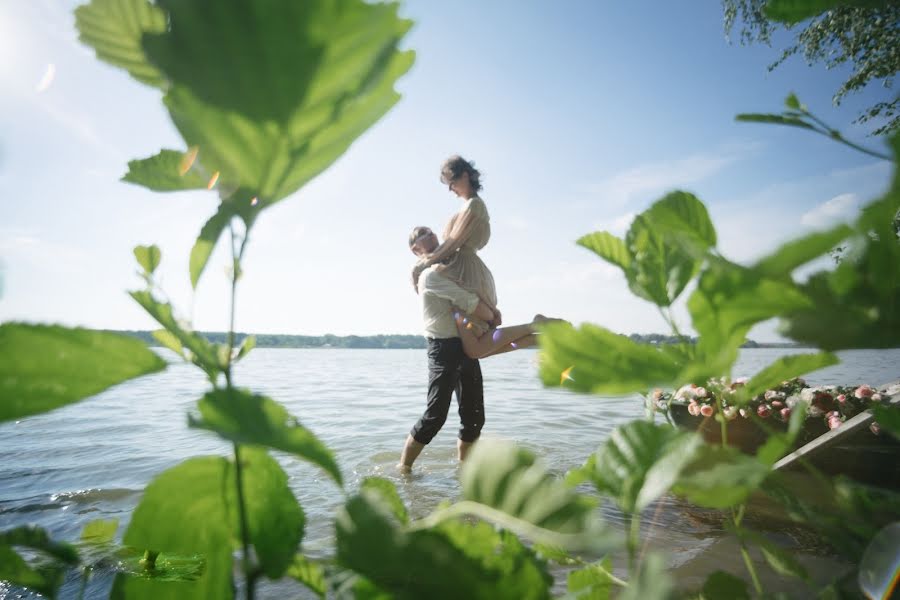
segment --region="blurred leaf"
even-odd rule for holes
[[[241,344],[237,355],[235,359],[236,361],[240,360],[248,354],[252,350],[256,347],[256,337],[253,335],[247,335],[243,340]]]
[[[620,335],[598,326],[586,324],[577,330],[567,323],[551,323],[541,327],[540,344],[542,348],[540,368],[540,373],[543,383],[548,386],[562,386],[583,392],[622,394],[645,390],[657,386],[666,387],[674,384],[681,368],[672,355],[650,345],[640,344]]]
[[[586,235],[578,239],[576,243],[592,251],[606,261],[625,270],[629,268],[632,260],[623,240],[607,232],[603,231]]]
[[[716,246],[717,240],[715,229],[704,204],[695,195],[682,191],[675,191],[668,194],[653,204],[643,215],[653,223],[657,229],[670,238],[670,244],[672,239],[680,239],[695,245],[695,252],[701,253],[708,249]]]
[[[786,97],[785,102],[786,107],[793,110],[801,110],[802,106],[797,96],[792,92]]]
[[[772,466],[783,457],[794,447],[794,443],[799,432],[806,420],[807,414],[805,407],[797,407],[797,409],[792,410],[789,421],[788,429],[785,433],[772,432],[767,436],[766,440],[756,453],[757,460],[763,464],[768,466]]]
[[[737,358],[738,350],[745,340],[748,332],[755,324],[811,305],[810,300],[791,283],[764,278],[748,269],[721,259],[710,265],[699,279],[697,288],[688,300],[687,306],[692,317],[693,327],[700,335],[696,348],[697,358],[679,377],[679,381],[705,381],[709,378],[721,376],[729,371]]]
[[[189,169],[185,172],[182,167],[185,157],[185,152],[167,149],[163,149],[157,154],[149,158],[129,161],[128,165],[129,171],[121,180],[143,186],[153,191],[164,192],[190,190],[207,190],[208,178],[200,173],[198,169]]]
[[[774,252],[757,262],[751,269],[762,276],[776,278],[789,276],[795,269],[809,262],[826,254],[842,241],[852,234],[852,229],[848,226],[842,224],[827,231],[817,232],[795,239],[783,244]]]
[[[210,430],[233,442],[265,446],[293,454],[321,467],[341,486],[342,480],[340,470],[330,450],[311,432],[300,424],[282,405],[267,397],[253,394],[246,390],[236,389],[230,391],[221,389],[209,392],[198,402],[199,418],[189,416],[189,426]]]
[[[738,532],[739,536],[750,541],[758,546],[768,564],[780,575],[796,577],[805,580],[810,579],[806,570],[787,550],[782,548],[764,536],[755,532],[742,528]]]
[[[747,113],[749,114],[740,114],[736,116],[736,121],[779,124],[798,127],[812,130],[814,127],[802,119],[795,117],[771,114]]]
[[[707,445],[684,470],[673,489],[676,494],[684,496],[693,503],[708,508],[728,508],[741,503],[762,483],[771,471],[770,467],[761,463],[753,457],[745,455],[735,448]]]
[[[337,556],[339,562],[372,582],[377,586],[399,598],[474,599],[511,598],[549,598],[550,577],[544,564],[536,559],[533,553],[508,532],[498,532],[488,523],[471,524],[459,521],[448,521],[429,529],[409,531],[402,529],[379,493],[369,490],[348,500],[336,518]]]
[[[183,346],[178,338],[172,333],[165,329],[156,330],[151,333],[152,337],[158,341],[162,346],[171,350],[183,358],[187,358]]]
[[[623,592],[618,596],[618,600],[669,600],[676,597],[674,582],[668,573],[665,560],[657,554],[647,554],[640,564],[637,576],[631,580]]]
[[[860,8],[877,8],[889,4],[884,0],[768,0],[762,7],[766,17],[772,20],[790,25],[809,19],[827,11],[846,6]]]
[[[162,33],[166,27],[166,15],[162,10],[147,0],[93,0],[88,4],[80,6],[75,10],[76,26],[79,31],[79,39],[84,43],[94,48],[99,59],[128,71],[131,76],[145,84],[157,87],[163,87],[165,80],[164,76],[148,59],[142,46],[142,36],[146,33]]]
[[[393,515],[397,518],[398,522],[404,525],[408,523],[409,519],[407,510],[394,484],[389,480],[378,477],[365,477],[360,485],[360,490],[366,490],[373,491],[380,494],[386,505],[390,507]]]
[[[140,340],[122,335],[78,328],[8,322],[0,325],[0,422],[45,412],[90,397],[112,386],[142,375],[165,369],[166,363]]]
[[[223,202],[219,205],[216,214],[211,217],[202,228],[200,234],[191,251],[190,258],[190,274],[192,287],[196,289],[200,277],[206,266],[216,244],[222,233],[228,226],[232,219],[236,214],[233,203]]]
[[[836,355],[825,352],[814,354],[800,354],[785,356],[778,359],[753,376],[741,390],[745,398],[751,399],[769,389],[773,388],[786,381],[825,367],[837,364],[841,361]]]
[[[0,545],[23,547],[39,551],[48,555],[68,565],[74,565],[78,563],[78,554],[74,547],[69,544],[55,541],[51,538],[44,529],[34,526],[29,525],[17,527],[0,532]]]
[[[567,588],[569,593],[579,600],[609,600],[613,584],[609,575],[612,571],[612,561],[607,556],[598,565],[594,564],[569,572],[567,579]]]
[[[900,440],[900,406],[896,405],[887,406],[873,405],[872,410],[876,421],[881,428],[895,437]]]
[[[160,263],[161,255],[159,248],[155,245],[145,246],[140,245],[135,247],[133,251],[137,261],[148,275],[153,273]]]
[[[582,564],[580,560],[571,556],[564,548],[556,545],[544,543],[534,543],[531,548],[542,558],[546,560],[555,562],[564,565],[575,565]]]
[[[721,571],[715,571],[707,577],[702,589],[702,596],[703,600],[750,600],[750,595],[745,581],[727,572]]]
[[[703,443],[697,434],[681,432],[667,425],[658,425],[644,421],[633,421],[615,429],[604,444],[589,460],[584,469],[590,479],[601,493],[611,495],[625,513],[638,513],[668,490],[678,477],[681,471],[693,458]]]
[[[509,443],[492,440],[482,440],[474,448],[464,464],[460,475],[463,498],[500,510],[516,518],[546,530],[568,534],[586,533],[589,527],[589,521],[597,503],[593,499],[580,495],[548,472],[544,466],[537,462],[533,453]]]
[[[304,514],[288,485],[288,477],[276,460],[261,448],[241,447],[239,451],[243,468],[243,486],[249,538],[264,573],[272,579],[279,579],[293,565],[305,524]],[[236,494],[235,473],[233,467],[229,472],[227,489],[230,494]],[[238,517],[233,508],[233,535],[237,535],[241,529]],[[230,506],[237,507],[237,495],[230,498]]]
[[[209,374],[215,374],[219,372],[219,363],[216,348],[201,335],[182,326],[175,318],[172,306],[168,303],[163,303],[155,300],[149,291],[133,291],[128,293],[160,324],[167,330],[186,348],[192,352],[192,361]],[[157,340],[162,341],[159,336],[155,336]]]
[[[633,293],[662,307],[669,306],[680,294],[699,269],[700,264],[693,255],[691,250],[664,233],[646,212],[635,218],[625,238],[626,247],[633,260],[627,274],[629,287]]]
[[[55,598],[57,591],[64,579],[64,572],[62,568],[43,567],[30,567],[23,558],[10,547],[0,543],[0,582],[6,582],[29,589],[49,598]]]
[[[119,525],[118,519],[111,519],[109,520],[94,520],[87,523],[82,530],[81,537],[82,540],[93,544],[107,544],[113,542]]]
[[[327,588],[324,568],[319,564],[302,555],[297,555],[285,574],[286,576],[296,580],[304,585],[319,597],[324,599],[326,596]]]
[[[175,124],[190,146],[199,146],[202,165],[260,198],[257,211],[291,194],[337,159],[359,135],[384,115],[400,99],[392,84],[412,66],[413,53],[396,50],[412,23],[397,16],[397,4],[371,4],[358,0],[341,2],[276,0],[262,4],[248,0],[233,0],[217,3],[215,11],[202,4],[160,0],[158,4],[169,14],[170,30],[144,39],[144,47],[151,58],[173,82],[164,100]]]

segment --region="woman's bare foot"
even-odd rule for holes
[[[553,322],[568,322],[563,319],[547,317],[541,314],[536,314],[533,319],[532,324],[539,324]]]

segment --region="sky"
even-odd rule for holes
[[[706,203],[718,233],[720,252],[742,264],[766,254],[788,239],[852,217],[860,205],[886,189],[891,165],[799,129],[734,122],[740,112],[780,112],[786,95],[793,90],[812,111],[854,140],[883,151],[883,143],[851,123],[861,108],[883,96],[875,85],[833,107],[830,97],[848,73],[793,58],[771,73],[766,69],[790,39],[778,36],[773,48],[727,41],[719,2],[476,0],[445,2],[414,0],[402,4],[401,14],[416,22],[402,46],[416,50],[415,66],[396,84],[402,100],[326,171],[289,198],[263,213],[252,232],[237,296],[236,329],[244,332],[319,335],[419,334],[422,328],[419,301],[408,279],[414,261],[405,241],[413,226],[428,225],[440,231],[461,202],[439,182],[440,164],[453,153],[472,159],[483,174],[483,197],[492,216],[492,240],[480,254],[494,274],[505,323],[526,322],[537,312],[627,333],[668,332],[655,306],[630,294],[621,272],[574,243],[581,235],[602,229],[623,236],[633,216],[673,189],[689,190]],[[219,201],[213,192],[156,193],[120,181],[129,160],[184,146],[156,92],[99,60],[76,39],[72,0],[0,0],[0,319],[113,329],[153,329],[158,327],[125,292],[141,288],[131,248],[155,242],[163,252],[157,278],[180,314],[205,332],[227,330],[229,315],[226,248],[217,247],[195,293],[189,284],[188,259],[194,240]],[[757,341],[780,341],[773,323],[762,324],[749,333]],[[682,329],[692,332],[682,299],[674,308]]]

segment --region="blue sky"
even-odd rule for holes
[[[404,45],[417,51],[415,67],[397,84],[403,99],[323,175],[263,215],[253,231],[237,304],[237,328],[242,331],[302,334],[418,333],[421,328],[418,300],[408,281],[412,258],[404,242],[411,227],[422,224],[441,229],[460,202],[438,182],[439,163],[454,152],[475,160],[484,175],[483,197],[492,215],[493,239],[481,255],[493,270],[506,322],[526,321],[536,312],[596,323],[624,333],[666,331],[655,307],[631,295],[620,273],[573,243],[582,234],[603,229],[622,235],[632,217],[672,188],[695,192],[709,207],[724,255],[742,262],[760,256],[788,238],[852,216],[858,205],[886,188],[890,165],[800,130],[734,122],[737,112],[778,112],[787,93],[793,90],[812,110],[853,139],[878,147],[851,119],[883,91],[874,86],[832,107],[831,95],[847,73],[793,59],[772,73],[765,67],[780,54],[776,48],[727,44],[719,3],[476,1],[446,3],[418,0],[404,3],[402,12],[416,22]],[[150,329],[156,326],[124,292],[139,287],[131,248],[155,242],[162,250],[161,283],[180,312],[202,330],[225,330],[228,323],[225,248],[217,249],[195,295],[189,285],[188,260],[191,245],[218,201],[213,193],[158,194],[119,181],[128,160],[183,146],[156,92],[95,59],[91,50],[77,43],[72,10],[80,3],[68,0],[0,0],[0,258],[3,278],[0,318],[117,329]],[[778,339],[770,323],[750,332],[759,341]]]

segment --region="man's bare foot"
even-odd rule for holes
[[[407,465],[402,463],[400,463],[395,466],[400,474],[409,474],[413,471],[411,465]]]

